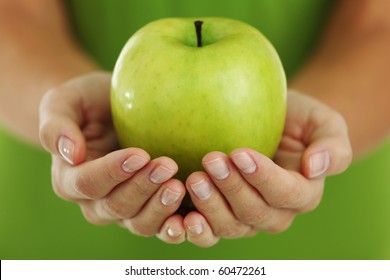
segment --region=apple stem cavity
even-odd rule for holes
[[[202,27],[203,21],[199,20],[196,20],[194,23],[196,32],[197,40],[197,47],[202,47]]]

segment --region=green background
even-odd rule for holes
[[[50,156],[41,150],[27,145],[0,129],[0,259],[246,259],[390,259],[390,140],[369,156],[354,163],[346,173],[327,179],[326,190],[321,204],[315,211],[297,217],[291,228],[283,233],[275,235],[261,233],[254,237],[236,240],[223,240],[211,249],[200,249],[188,243],[178,245],[167,245],[154,238],[137,237],[114,225],[99,227],[86,222],[77,205],[61,200],[52,192],[50,178]],[[69,9],[75,31],[83,46],[107,69],[111,70],[121,48],[132,33],[147,22],[163,17],[174,16],[222,16],[242,20],[259,28],[271,41],[279,52],[288,75],[292,74],[306,58],[320,34],[330,9],[330,1],[293,0],[231,1],[200,0],[196,1],[160,1],[156,0],[130,1],[99,1],[86,0],[69,2]]]

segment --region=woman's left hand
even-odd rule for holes
[[[175,237],[172,233],[172,229],[177,233],[185,233],[186,239],[192,243],[202,247],[209,247],[217,243],[220,238],[236,238],[253,235],[259,232],[277,233],[286,230],[291,224],[297,214],[309,212],[318,206],[322,198],[326,176],[333,175],[344,171],[350,165],[352,154],[346,123],[341,115],[317,100],[294,91],[289,91],[285,130],[278,150],[273,160],[251,149],[241,148],[234,151],[229,155],[219,152],[211,152],[204,157],[202,162],[206,172],[196,172],[190,175],[186,182],[186,187],[197,210],[189,213],[183,218],[177,215],[172,217],[166,221],[157,237],[169,243],[175,243]]]

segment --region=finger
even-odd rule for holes
[[[40,128],[39,132],[41,142],[44,148],[54,155],[59,155],[65,159],[70,164],[78,164],[84,161],[86,156],[86,144],[84,135],[80,128],[89,120],[97,117],[92,112],[97,111],[102,115],[109,115],[110,105],[109,99],[110,75],[106,73],[101,72],[87,75],[73,79],[57,88],[50,90],[43,98],[40,105]],[[95,130],[98,130],[96,125]]]
[[[183,217],[180,215],[176,214],[168,218],[165,222],[160,231],[156,236],[161,240],[169,244],[178,244],[182,243],[186,240],[186,236],[185,229],[183,225]]]
[[[86,220],[90,223],[96,225],[105,225],[110,224],[114,221],[113,220],[103,219],[99,216],[93,207],[91,207],[91,203],[88,201],[79,201],[79,205],[81,209],[83,215]],[[122,227],[127,229],[127,227],[122,224],[120,220],[115,221]]]
[[[205,248],[210,247],[214,245],[219,242],[219,237],[214,234],[213,231],[207,221],[200,213],[193,211],[188,214],[184,219],[184,223],[186,231],[187,240],[191,243],[200,247],[204,247]]]
[[[166,157],[162,157],[150,161],[147,165],[128,180],[118,186],[103,199],[91,202],[99,217],[104,220],[123,219],[129,219],[137,215],[146,202],[158,191],[162,184],[172,178],[176,173],[178,169],[177,164],[171,159]]]
[[[308,140],[309,145],[304,151],[302,159],[302,173],[308,178],[314,178],[337,174],[344,171],[350,165],[352,158],[352,151],[348,136],[348,131],[344,120],[339,114],[332,112],[327,115],[321,111],[312,112],[311,120],[313,129],[310,133]]]
[[[165,221],[169,216],[173,215],[178,208],[185,194],[185,188],[182,182],[176,179],[172,179],[164,183],[161,187],[145,205],[136,216],[130,219],[125,219],[124,223],[132,233],[143,236],[153,236],[160,232],[160,230]]]
[[[210,176],[210,177],[228,202],[236,217],[243,223],[249,225],[261,225],[265,227],[266,224],[273,223],[278,215],[282,214],[282,210],[273,208],[268,205],[261,196],[259,192],[245,181],[234,165],[224,153],[218,152],[212,152],[203,157],[202,164]],[[257,167],[254,165],[248,168],[248,172]]]
[[[187,189],[196,208],[207,220],[216,235],[225,238],[235,238],[243,236],[250,230],[250,226],[243,224],[236,218],[229,205],[223,196],[214,185],[205,172],[195,172],[189,176],[186,183]]]
[[[241,148],[232,152],[231,156],[232,160],[242,175],[248,183],[257,189],[268,204],[276,208],[289,209],[302,211],[314,208],[318,205],[322,197],[324,181],[323,179],[309,180],[304,177],[300,173],[286,170],[276,164],[269,158],[251,149]]]
[[[143,150],[136,148],[128,148],[112,152],[101,158],[83,163],[77,166],[70,166],[63,161],[58,157],[53,157],[52,177],[54,190],[57,195],[64,199],[73,201],[82,199],[95,200],[102,198],[112,191],[116,186],[132,177],[136,172],[144,167],[150,160],[150,156]]]
[[[345,170],[349,165],[352,159],[352,149],[349,141],[347,125],[343,117],[331,108],[311,97],[290,89],[288,93],[288,107],[286,121],[286,127],[289,135],[293,136],[292,139],[300,139],[294,143],[302,142],[304,145],[303,150],[303,155],[300,162],[301,166],[299,170],[308,178],[316,178],[339,173]],[[307,106],[310,110],[302,110],[302,106]]]

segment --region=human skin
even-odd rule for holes
[[[317,49],[305,65],[289,82],[289,86],[309,94],[327,104],[342,114],[348,124],[349,134],[355,159],[368,153],[379,144],[388,138],[390,126],[390,111],[388,107],[390,96],[389,92],[390,86],[390,56],[388,52],[390,45],[390,19],[387,14],[390,9],[390,2],[385,0],[373,1],[365,0],[356,2],[344,0],[340,2]]]
[[[76,78],[48,92],[41,102],[41,137],[44,147],[53,153],[53,186],[56,193],[65,200],[78,201],[86,218],[92,223],[103,224],[115,221],[137,234],[145,236],[157,235],[168,243],[180,243],[186,239],[200,246],[211,246],[221,238],[235,238],[252,235],[259,231],[280,232],[288,228],[296,215],[310,211],[318,205],[322,197],[325,175],[336,174],[346,169],[351,159],[351,152],[345,123],[341,115],[317,100],[293,91],[288,92],[286,127],[281,144],[273,161],[253,150],[245,148],[236,150],[228,156],[220,152],[212,152],[205,155],[202,162],[207,172],[195,172],[188,177],[185,183],[171,178],[177,171],[177,165],[170,159],[165,157],[152,160],[145,151],[133,148],[118,150],[111,118],[109,100],[110,74],[98,72]],[[185,187],[198,211],[192,211],[185,217],[175,214],[185,193]],[[154,179],[156,169],[163,175],[157,175],[158,183]]]
[[[62,83],[71,78],[85,73],[99,69],[96,63],[91,59],[78,47],[69,30],[65,13],[61,1],[41,0],[32,2],[27,0],[0,0],[0,36],[1,40],[0,53],[1,64],[7,67],[1,67],[0,88],[0,123],[14,134],[26,141],[40,146],[39,137],[39,120],[38,107],[43,94],[51,88]]]
[[[289,93],[289,104],[306,102],[323,113],[320,119],[330,121],[329,130],[320,130],[324,123],[320,122],[313,126],[300,126],[314,128],[314,134],[295,125],[294,112],[299,106],[289,106],[291,125],[287,125],[281,148],[273,162],[251,150],[241,149],[227,155],[215,152],[205,155],[203,162],[207,172],[197,172],[189,176],[185,184],[171,178],[176,169],[176,164],[167,158],[149,160],[146,150],[116,150],[116,142],[114,138],[101,142],[106,146],[99,146],[93,126],[109,130],[110,122],[99,117],[85,130],[80,129],[81,123],[76,121],[83,107],[70,106],[60,118],[50,118],[49,108],[62,96],[73,96],[66,94],[67,90],[74,93],[81,83],[88,88],[88,79],[98,77],[103,83],[110,74],[98,73],[68,80],[100,68],[77,45],[68,30],[65,14],[60,1],[40,0],[32,4],[28,1],[2,0],[0,4],[0,40],[0,57],[1,65],[10,65],[0,69],[0,100],[0,121],[9,130],[29,142],[38,144],[38,109],[43,93],[49,91],[41,105],[41,139],[46,149],[53,153],[53,181],[57,182],[54,189],[60,197],[79,203],[87,219],[94,223],[104,223],[123,218],[121,224],[137,234],[146,235],[156,235],[167,243],[179,243],[187,240],[199,246],[212,246],[221,238],[234,238],[254,234],[258,231],[278,232],[287,228],[296,214],[306,212],[316,207],[321,199],[325,176],[343,171],[348,165],[352,155],[349,149],[346,122],[355,158],[371,150],[387,136],[389,131],[390,115],[388,110],[390,82],[386,75],[390,69],[390,57],[388,53],[390,20],[385,12],[388,1],[360,1],[350,6],[350,1],[341,1],[318,50],[290,82],[289,86],[314,97],[315,99],[293,92]],[[117,199],[105,199],[104,193],[93,193],[93,182],[79,180],[86,174],[100,174],[107,179],[106,191],[119,186],[138,186],[139,196],[153,197],[145,211],[137,213],[137,204],[131,209],[124,209]],[[184,217],[172,214],[179,205],[186,188],[198,209]],[[74,142],[74,153],[66,155],[71,157],[73,165],[66,162],[59,152],[58,145],[62,136]],[[232,193],[237,193],[242,200],[252,196],[251,204],[258,206],[249,213],[247,208],[233,199]],[[167,172],[157,184],[150,184],[150,176],[160,165]],[[260,201],[259,196],[267,196],[267,191],[277,185],[284,186],[288,190]],[[159,228],[152,228],[146,222],[156,209],[160,211]],[[64,120],[70,135],[49,129]],[[322,165],[310,164],[312,155],[322,158]],[[133,161],[131,167],[124,164],[131,155],[138,156],[139,161]],[[256,167],[241,170],[248,161],[248,155]],[[103,159],[94,145],[107,148],[99,151],[107,153]],[[273,180],[262,175],[263,170],[271,172]],[[305,124],[316,124],[313,114]],[[222,174],[227,177],[221,180],[216,177],[216,172]],[[167,196],[164,201],[170,201],[172,205],[163,204],[163,193]],[[70,97],[62,102],[75,105]],[[111,207],[100,207],[109,200]],[[243,172],[252,169],[253,173]],[[302,161],[295,159],[302,156]]]

